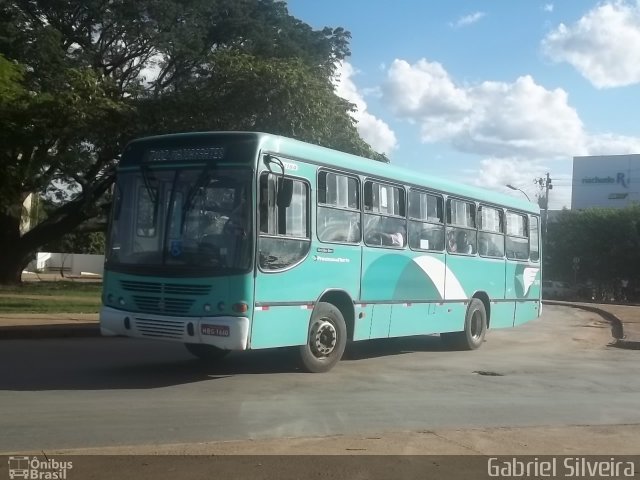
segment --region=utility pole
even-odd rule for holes
[[[549,190],[553,188],[552,181],[548,172],[547,172],[545,177],[534,179],[534,183],[538,184],[540,188],[545,190],[544,199],[545,199],[544,204],[544,243],[546,243],[547,232],[548,218],[549,192]]]

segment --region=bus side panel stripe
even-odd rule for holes
[[[445,299],[464,299],[468,298],[460,282],[452,271],[440,259],[430,256],[420,256],[414,258],[415,263],[429,276],[436,287],[441,297]]]

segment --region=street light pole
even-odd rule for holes
[[[553,188],[552,181],[548,172],[547,172],[545,177],[536,179],[534,179],[534,183],[537,183],[540,187],[545,189],[545,193],[544,212],[544,242],[546,243],[547,232],[548,222],[548,216],[549,194],[549,190]]]
[[[528,201],[531,201],[528,195],[522,190],[521,189],[509,184],[507,184],[506,187],[510,188],[510,189],[519,191],[524,194]]]

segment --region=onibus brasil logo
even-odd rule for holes
[[[67,479],[67,471],[73,469],[73,462],[69,461],[60,461],[53,459],[46,458],[46,460],[42,460],[35,456],[31,457],[27,456],[10,456],[8,460],[9,474],[9,478],[13,480],[17,478],[39,480],[60,480]]]

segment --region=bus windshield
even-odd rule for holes
[[[204,275],[223,275],[247,271],[251,267],[252,249],[251,170],[247,168],[232,168],[210,165],[176,169],[142,167],[133,171],[119,172],[116,184],[112,222],[107,251],[107,261],[109,268],[126,272],[142,274],[159,274],[178,270],[185,274]]]

